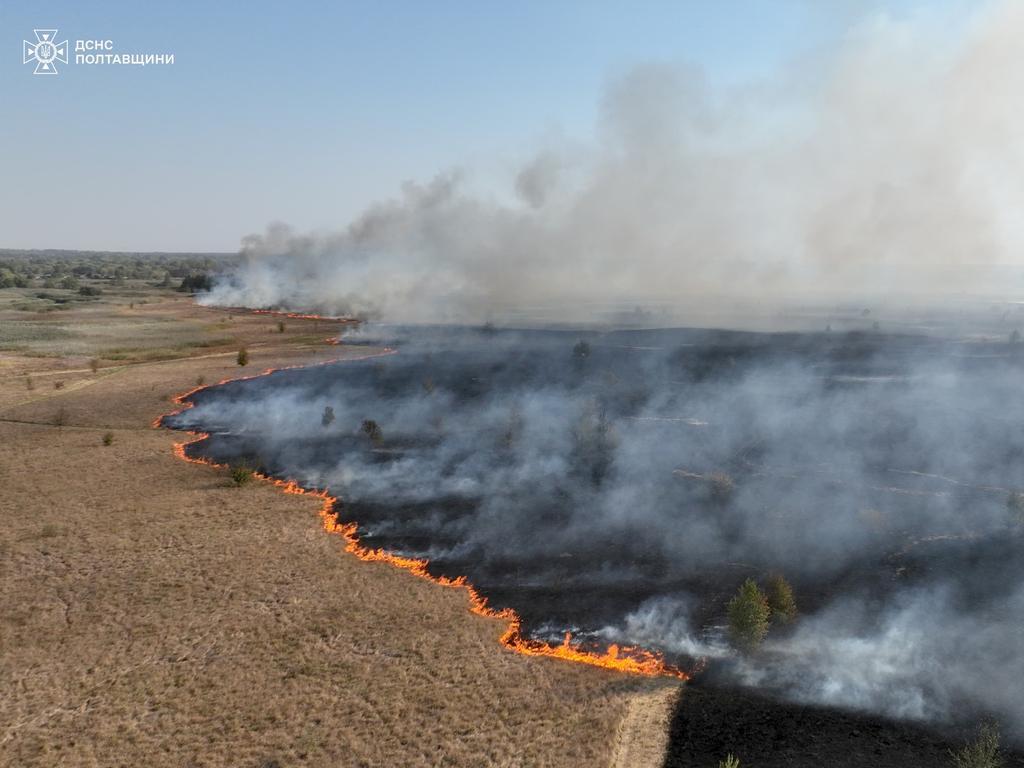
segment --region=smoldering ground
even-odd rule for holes
[[[481,191],[471,170],[442,172],[434,180],[407,183],[394,199],[377,202],[340,229],[302,233],[280,222],[242,240],[243,265],[204,300],[214,304],[256,307],[278,306],[415,321],[480,322],[536,306],[576,321],[589,319],[592,301],[668,302],[673,323],[696,325],[706,311],[728,316],[729,306],[779,307],[813,298],[918,296],[1006,291],[1008,274],[1019,284],[1024,235],[1018,213],[1024,206],[1020,169],[1024,160],[1024,115],[1018,95],[1024,90],[1024,5],[1006,0],[971,4],[969,11],[950,13],[922,8],[899,17],[878,13],[863,16],[832,50],[806,56],[740,86],[723,86],[688,65],[649,64],[613,78],[600,106],[595,140],[545,142],[504,180]]]
[[[201,391],[169,425],[213,433],[193,448],[223,461],[244,461],[339,496],[339,517],[358,522],[365,544],[429,558],[434,573],[465,575],[497,606],[513,606],[532,635],[556,640],[566,631],[598,646],[615,640],[658,649],[685,665],[702,656],[712,658],[712,675],[761,686],[782,696],[940,723],[990,713],[1016,738],[1024,737],[1024,709],[1015,687],[1024,670],[1024,521],[1016,490],[1024,486],[1024,407],[1017,393],[1024,363],[1021,346],[1005,340],[968,341],[875,333],[761,334],[692,330],[589,332],[409,329],[393,356],[277,373]],[[742,579],[783,573],[794,585],[803,617],[791,629],[776,631],[762,651],[746,659],[732,654],[722,634],[726,604]]]

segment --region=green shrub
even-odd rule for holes
[[[951,761],[954,768],[1002,768],[1005,764],[999,748],[1000,736],[998,726],[992,723],[985,723],[980,726],[976,739],[955,752],[950,752]]]
[[[730,639],[739,650],[746,652],[754,651],[763,641],[768,631],[771,612],[767,599],[755,582],[748,578],[739,589],[728,605],[728,619]]]
[[[377,422],[371,419],[365,419],[361,425],[361,430],[371,441],[375,445],[380,445],[383,441],[383,435],[380,427]]]
[[[112,432],[108,432],[103,435],[102,440],[102,444],[105,446],[111,446],[114,440],[114,435]]]
[[[791,585],[780,573],[769,577],[765,592],[767,601],[771,611],[771,617],[773,621],[784,624],[791,622],[796,617],[797,608]]]
[[[254,475],[253,471],[247,466],[242,464],[232,466],[231,471],[231,478],[235,485],[240,487],[246,485],[253,479]]]
[[[286,325],[284,321],[280,321],[277,323],[277,327],[278,333],[284,333],[286,329]]]
[[[237,364],[240,366],[246,366],[249,361],[249,355],[246,348],[242,347],[239,351],[237,357]]]
[[[740,768],[740,760],[730,753],[723,760],[719,761],[718,768]]]

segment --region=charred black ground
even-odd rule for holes
[[[195,407],[167,420],[169,425],[212,433],[189,450],[326,488],[340,498],[339,518],[357,522],[365,545],[429,558],[435,574],[464,575],[497,607],[512,606],[532,635],[557,640],[566,632],[595,645],[626,641],[661,650],[684,666],[711,659],[699,700],[725,702],[714,689],[745,683],[775,697],[955,727],[994,716],[1012,737],[1022,734],[1024,709],[1012,680],[1024,675],[1024,541],[1017,489],[1024,487],[1024,413],[1019,396],[1024,354],[1009,341],[946,339],[873,333],[763,334],[683,329],[598,333],[425,328],[389,330],[386,340],[399,350],[392,356],[289,371],[203,390],[191,397]],[[741,581],[782,572],[794,585],[802,617],[793,627],[775,631],[762,651],[746,659],[730,652],[723,634],[725,606]],[[757,711],[777,710],[781,729],[807,710],[760,700]],[[693,720],[693,698],[685,697],[674,728],[682,734]]]

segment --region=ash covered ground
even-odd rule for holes
[[[168,426],[212,433],[188,450],[222,462],[243,463],[336,494],[340,519],[358,522],[364,544],[430,559],[434,574],[465,575],[495,607],[511,606],[523,617],[526,634],[558,642],[566,631],[597,648],[616,641],[658,650],[685,668],[709,662],[694,684],[706,691],[753,689],[802,713],[805,705],[918,723],[956,733],[983,717],[996,718],[1012,741],[1024,739],[1024,642],[1024,510],[1016,493],[1024,486],[1024,402],[1020,396],[1024,348],[1007,340],[950,339],[871,332],[765,334],[688,329],[596,332],[421,327],[364,329],[351,341],[395,346],[395,355],[276,373],[203,390],[190,397],[194,407],[166,420]],[[743,579],[781,573],[793,584],[801,615],[788,627],[775,629],[759,652],[745,657],[730,650],[724,627],[727,602]]]

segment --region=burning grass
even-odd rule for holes
[[[478,615],[502,621],[508,626],[499,641],[506,649],[528,656],[543,657],[598,667],[634,675],[672,677],[686,681],[690,676],[677,666],[667,663],[662,655],[639,647],[611,644],[602,652],[595,652],[573,642],[571,634],[567,631],[561,644],[552,644],[523,636],[521,618],[510,607],[496,610],[488,606],[488,601],[462,576],[452,578],[430,574],[428,559],[403,557],[378,548],[366,547],[360,543],[357,523],[339,521],[335,508],[338,499],[323,490],[305,488],[293,480],[276,478],[255,472],[242,464],[231,467],[207,459],[190,456],[187,448],[208,438],[206,433],[193,433],[193,439],[173,445],[176,457],[189,462],[230,469],[235,485],[242,485],[251,475],[272,484],[288,494],[313,496],[321,500],[320,515],[325,532],[339,536],[344,540],[346,552],[365,562],[385,563],[441,586],[466,590],[471,611]],[[154,420],[153,427],[160,427],[167,416],[179,414],[191,406],[190,398],[207,386],[198,386],[174,397],[179,408]],[[247,379],[268,375],[280,369],[271,368]],[[239,379],[224,379],[220,385]],[[390,354],[395,350],[385,350],[380,354]]]

